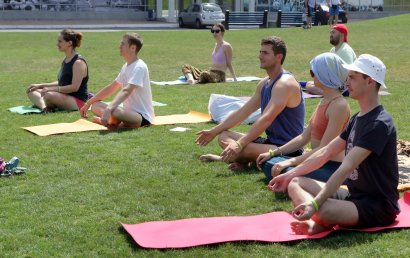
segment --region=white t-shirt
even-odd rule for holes
[[[154,110],[152,100],[152,95],[148,68],[144,61],[139,59],[134,62],[130,64],[125,63],[122,68],[115,80],[120,83],[122,88],[123,88],[129,84],[133,85],[137,88],[133,92],[123,103],[124,110],[134,111],[139,113],[147,120],[151,123],[153,123],[154,115]]]
[[[314,8],[315,6],[316,0],[308,0],[308,5],[309,7]]]
[[[340,5],[340,1],[338,0],[330,0],[330,5]]]
[[[330,51],[332,53],[334,53],[340,57],[344,61],[348,64],[352,64],[356,59],[356,55],[353,49],[345,42],[343,42],[339,49],[336,51],[334,46]]]

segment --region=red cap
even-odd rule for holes
[[[342,33],[343,35],[344,33],[344,42],[348,42],[348,31],[347,27],[343,24],[338,24],[334,26],[333,25],[333,29],[334,29]]]

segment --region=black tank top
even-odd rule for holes
[[[88,66],[85,60],[81,55],[77,54],[71,59],[71,61],[67,63],[65,63],[63,59],[63,61],[58,76],[58,82],[59,86],[66,86],[72,84],[73,72],[73,65],[75,61],[80,60],[84,61],[87,67],[87,76],[82,79],[79,89],[76,92],[68,93],[68,95],[72,96],[79,99],[83,101],[87,101],[88,99],[88,85],[87,87],[88,79]]]

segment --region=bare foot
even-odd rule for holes
[[[308,220],[306,221],[295,221],[291,222],[291,228],[294,233],[298,235],[313,235],[327,230],[330,228],[321,225],[312,220]]]
[[[119,122],[118,128],[125,129],[137,129],[141,127],[141,126],[134,124],[127,124],[123,122],[121,122],[120,124]]]
[[[101,118],[96,116],[95,116],[90,120],[94,123],[96,123],[102,125]]]
[[[234,171],[243,169],[247,166],[246,165],[241,163],[235,162],[231,163],[228,166],[229,169]]]
[[[104,126],[102,122],[100,117],[94,116],[91,121],[94,123],[96,123]],[[115,130],[117,127],[117,125],[114,125],[110,124],[106,127],[110,130]]]
[[[190,84],[191,85],[196,84],[196,80],[192,79],[188,79],[187,81],[189,85]]]
[[[213,154],[204,154],[206,155],[202,155],[199,157],[199,161],[200,160],[204,162],[220,161],[222,160],[221,156]]]

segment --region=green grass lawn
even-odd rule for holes
[[[231,243],[180,250],[161,251],[138,248],[121,228],[119,222],[131,224],[154,220],[169,220],[193,217],[242,215],[254,215],[280,210],[291,210],[291,203],[286,200],[276,200],[274,194],[266,190],[263,172],[256,171],[232,172],[222,163],[201,163],[198,159],[199,154],[220,152],[216,142],[202,148],[194,144],[196,131],[214,126],[210,124],[185,125],[193,130],[184,133],[170,132],[172,125],[117,132],[91,132],[40,137],[25,131],[21,127],[79,120],[79,114],[62,112],[45,115],[16,115],[7,111],[8,107],[30,104],[24,92],[28,84],[55,80],[63,55],[56,50],[57,32],[0,32],[0,102],[2,121],[0,155],[8,159],[17,155],[21,160],[21,165],[29,168],[26,175],[0,179],[0,257],[131,257],[136,256],[159,257],[173,256],[204,257],[340,257],[348,255],[352,257],[407,257],[410,252],[408,230],[397,230],[375,234],[351,232],[336,233],[319,240],[280,244],[252,242]],[[410,140],[409,84],[410,80],[410,39],[408,31],[410,14],[349,24],[349,42],[357,54],[370,53],[382,59],[387,67],[386,84],[391,95],[381,97],[381,102],[393,116],[401,139]],[[237,30],[228,31],[224,37],[234,46],[234,65],[238,76],[265,76],[264,70],[259,69],[258,55],[260,38],[273,34],[282,37],[289,47],[284,66],[301,80],[309,80],[309,62],[315,55],[330,50],[328,26],[306,30],[300,28]],[[140,56],[149,65],[151,80],[173,80],[180,76],[180,67],[186,62],[206,69],[211,64],[210,55],[214,42],[208,30],[183,30],[179,31],[140,31],[145,43]],[[244,82],[193,86],[152,86],[154,100],[169,104],[155,109],[157,115],[185,113],[191,110],[206,112],[210,93],[240,96],[252,95],[256,82]],[[88,60],[90,72],[90,90],[95,92],[115,78],[124,61],[119,55],[118,45],[123,32],[85,32],[83,46],[77,50]],[[307,99],[307,119],[317,103],[318,99]],[[357,104],[350,99],[352,112],[358,112]],[[245,132],[249,126],[240,126],[236,130]]]

